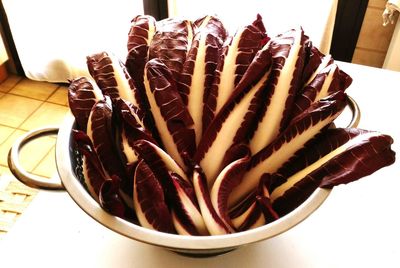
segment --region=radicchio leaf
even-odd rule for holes
[[[186,156],[193,157],[196,145],[195,142],[195,136],[193,128],[193,121],[187,109],[182,100],[170,71],[167,66],[157,59],[153,59],[148,62],[146,66],[145,79],[145,83],[146,93],[159,135],[166,151],[181,167],[185,168],[185,161],[183,160]]]
[[[172,210],[172,215],[175,228],[179,234],[184,235],[209,235],[207,228],[205,224],[196,200],[194,191],[193,186],[176,174],[171,172],[171,177],[174,188],[174,194],[171,199],[170,206]]]
[[[144,140],[140,140],[135,143],[134,148],[149,168],[152,170],[163,189],[167,205],[172,212],[172,220],[176,229],[179,234],[190,235],[203,235],[207,234],[207,230],[202,219],[199,209],[196,202],[193,186],[189,182],[184,172],[168,154],[151,142]]]
[[[127,48],[128,52],[125,64],[127,70],[132,79],[140,97],[139,109],[145,114],[143,120],[146,126],[149,130],[153,130],[154,124],[151,113],[149,111],[149,105],[146,96],[144,85],[144,71],[145,65],[148,60],[148,49],[156,30],[156,21],[152,16],[146,15],[139,15],[131,20],[131,27],[128,36]]]
[[[134,143],[134,148],[140,157],[145,160],[150,167],[160,178],[165,188],[169,182],[164,180],[170,176],[169,173],[170,172],[176,173],[180,178],[188,182],[190,182],[182,168],[163,150],[153,143],[147,140],[139,140]]]
[[[193,119],[197,145],[202,135],[203,127],[202,123],[203,117],[203,105],[206,101],[212,85],[215,71],[220,53],[220,49],[226,37],[226,31],[220,20],[212,16],[206,16],[201,20],[196,22],[198,27],[181,73],[178,88],[191,116]]]
[[[229,148],[246,140],[247,135],[251,125],[255,123],[256,117],[256,112],[258,105],[261,105],[259,95],[262,93],[268,80],[271,62],[270,53],[266,48],[259,51],[240,82],[237,86],[230,99],[219,112],[205,132],[196,152],[195,158],[205,172],[210,187],[219,173],[224,167],[223,162],[229,152]],[[258,78],[258,80],[253,80],[253,78]]]
[[[112,127],[113,126],[112,119],[112,110],[111,101],[107,96],[106,99],[98,101],[93,107],[89,119],[88,124],[87,133],[93,143],[96,152],[99,156],[99,158],[105,169],[110,176],[115,175],[123,180],[126,178],[125,170],[121,161],[119,157],[118,152],[115,146],[115,140]]]
[[[216,114],[220,111],[222,107],[227,101],[249,66],[257,52],[263,45],[263,41],[266,37],[265,29],[260,15],[258,15],[256,20],[251,24],[239,29],[234,36],[228,42],[228,39],[224,47],[218,63],[212,87],[205,104],[203,120],[203,125],[207,127]]]
[[[171,215],[168,208],[162,187],[156,176],[147,164],[142,160],[137,165],[134,177],[134,206],[141,226],[151,229],[169,233],[175,233]]]
[[[107,211],[116,216],[121,217],[125,217],[125,207],[119,192],[120,186],[120,179],[114,175],[111,179],[108,179],[103,182],[100,188],[99,195],[99,202],[102,207]]]
[[[270,179],[271,175],[267,173],[268,174],[265,174],[261,177],[256,196],[256,201],[262,212],[264,216],[266,223],[268,223],[277,220],[279,217],[278,213],[274,210],[272,204],[270,196],[270,189],[269,191]]]
[[[236,186],[240,184],[243,175],[246,170],[248,164],[250,160],[250,154],[249,149],[246,154],[241,157],[225,167],[218,176],[213,185],[210,193],[212,204],[219,217],[223,220],[226,225],[232,225],[228,213],[228,199],[229,195]]]
[[[391,150],[390,146],[393,142],[393,140],[390,136],[376,133],[376,136],[371,135],[367,141],[364,141],[356,146],[351,148],[351,153],[349,152],[334,158],[330,163],[324,166],[325,171],[330,173],[329,175],[325,175],[320,185],[319,186],[323,188],[330,188],[342,184],[347,184],[365,176],[367,176],[384,167],[393,164],[395,161],[395,152]],[[343,172],[342,167],[347,165],[349,172]]]
[[[178,81],[188,52],[190,48],[193,37],[193,27],[191,22],[187,20],[182,20],[171,18],[158,21],[156,26],[157,30],[150,44],[149,51],[149,60],[157,58],[161,61],[171,70],[173,79]]]
[[[95,150],[92,142],[85,132],[81,131],[73,130],[72,132],[74,141],[79,151],[83,156],[83,171],[84,183],[90,195],[97,201],[99,201],[99,194],[101,186],[109,177],[104,169],[102,164]]]
[[[371,174],[381,168],[392,164],[395,160],[395,154],[390,147],[393,142],[392,137],[377,132],[367,131],[359,129],[328,129],[314,142],[309,146],[307,146],[299,156],[293,160],[288,162],[287,165],[294,165],[298,171],[282,180],[282,173],[278,173],[271,178],[282,183],[271,191],[271,199],[274,209],[281,215],[285,215],[296,207],[307,198],[318,187],[332,188],[333,186],[354,181],[360,178]],[[291,168],[287,168],[283,170],[286,171]]]
[[[305,52],[305,43],[308,38],[300,28],[279,35],[271,39],[268,44],[271,50],[273,61],[271,74],[269,80],[268,89],[263,97],[265,104],[260,111],[257,112],[259,121],[255,131],[250,140],[250,147],[253,154],[258,152],[274,140],[282,130],[286,127],[288,118],[289,118],[294,97],[300,87],[302,73],[304,64]]]
[[[301,113],[306,109],[314,102],[331,94],[340,90],[343,91],[349,87],[352,81],[351,77],[341,70],[339,68],[334,62],[326,67],[316,74],[314,78],[310,83],[306,84],[302,91],[295,99],[292,110],[290,118],[293,118]]]
[[[204,175],[199,166],[197,166],[193,172],[193,184],[198,202],[203,219],[208,230],[211,235],[216,235],[229,234],[235,231],[221,219],[213,207],[206,179]]]
[[[147,15],[139,15],[132,19],[131,23],[131,27],[128,35],[128,39],[127,46],[128,52],[126,60],[126,66],[127,70],[130,75],[134,80],[136,85],[140,88],[144,90],[143,85],[143,81],[144,69],[145,65],[148,60],[148,52],[149,46],[154,35],[156,30],[156,23],[155,19],[151,16]],[[145,92],[141,91],[143,93]]]
[[[90,80],[85,77],[81,77],[75,79],[71,81],[68,90],[68,96],[69,106],[73,115],[75,117],[78,128],[86,132],[88,119],[92,108],[98,100],[105,99],[101,91],[96,84],[91,82]]]
[[[258,203],[256,202],[252,202],[249,208],[242,214],[237,217],[232,219],[232,222],[235,227],[237,231],[243,231],[255,228],[260,226],[265,225],[266,221],[262,211]]]
[[[274,221],[279,218],[278,214],[274,210],[271,203],[269,193],[267,186],[268,186],[267,182],[270,178],[269,174],[264,174],[261,178],[256,192],[251,194],[243,201],[239,205],[239,207],[235,208],[235,214],[231,213],[232,217],[233,215],[232,221],[234,225],[237,230],[242,231],[258,227],[270,222]]]
[[[144,139],[149,141],[153,143],[156,143],[151,134],[144,127],[137,114],[137,108],[131,104],[119,98],[114,104],[115,106],[114,110],[118,113],[118,123],[119,129],[117,132],[117,139],[119,143],[119,147],[120,149],[126,164],[131,164],[137,162],[138,160],[137,154],[134,150],[134,143],[139,140]]]
[[[305,44],[305,50],[306,54],[304,68],[302,76],[302,80],[301,84],[304,85],[309,84],[315,77],[320,71],[330,64],[332,64],[334,61],[331,55],[325,55],[319,51],[316,47],[312,45],[312,43],[309,39]]]
[[[300,115],[294,119],[288,127],[269,145],[253,156],[248,169],[244,176],[240,185],[234,189],[229,199],[229,206],[231,207],[251,192],[255,190],[263,173],[274,173],[289,159],[299,150],[305,145],[305,143],[314,137],[323,129],[329,125],[342,111],[346,104],[346,94],[340,91],[326,98],[316,102]]]
[[[142,100],[138,91],[136,88],[132,79],[128,73],[123,63],[113,54],[105,52],[101,52],[87,57],[87,64],[90,73],[104,94],[108,96],[113,100],[120,98],[130,102],[138,108],[142,107]],[[140,117],[143,117],[143,113],[140,111]]]

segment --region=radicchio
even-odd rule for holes
[[[157,179],[163,190],[166,202],[171,212],[172,220],[176,230],[179,234],[190,235],[204,235],[208,233],[200,213],[195,196],[193,187],[184,172],[170,156],[154,144],[145,140],[140,140],[135,143],[134,147],[138,154],[143,160],[154,175],[154,178]]]
[[[250,140],[250,147],[253,154],[258,152],[274,140],[278,135],[286,126],[290,114],[293,101],[298,89],[300,88],[301,77],[304,65],[305,51],[305,43],[309,37],[304,35],[303,29],[300,28],[283,33],[271,39],[268,44],[271,50],[273,59],[271,75],[270,75],[268,87],[263,97],[265,104],[258,113],[258,123],[255,131]]]
[[[234,229],[229,225],[227,225],[224,221],[218,214],[213,207],[211,199],[210,194],[205,177],[199,166],[196,166],[193,172],[193,176],[192,180],[201,213],[208,230],[211,235],[220,235],[224,234],[233,233]]]
[[[239,82],[249,66],[258,50],[263,46],[263,42],[268,38],[260,15],[258,15],[256,20],[251,24],[239,29],[233,37],[227,40],[224,46],[222,55],[220,57],[216,71],[212,87],[204,107],[203,126],[208,126],[214,117],[221,109],[231,95],[234,89]]]
[[[244,175],[241,184],[234,189],[229,199],[229,205],[232,206],[247,195],[256,188],[263,173],[274,173],[289,159],[299,150],[302,148],[307,141],[313,138],[323,129],[329,125],[342,111],[346,104],[346,98],[344,93],[340,91],[330,96],[315,103],[300,115],[294,119],[291,123],[271,144],[264,148],[252,157],[248,170]]]
[[[138,219],[141,225],[146,228],[169,233],[176,233],[172,221],[172,217],[168,208],[164,194],[163,189],[156,176],[147,164],[143,160],[138,163],[134,176],[134,195],[133,193],[134,205]]]
[[[202,19],[195,22],[196,29],[192,44],[183,67],[182,72],[180,76],[178,89],[181,93],[182,98],[190,114],[193,119],[197,145],[202,135],[203,127],[202,123],[203,117],[203,106],[206,101],[212,86],[213,79],[220,53],[221,47],[227,35],[226,31],[220,20],[212,16],[207,16]]]
[[[90,73],[104,94],[108,96],[113,100],[120,98],[124,99],[139,108],[143,106],[141,97],[124,65],[113,53],[101,52],[87,57],[87,64]],[[143,118],[143,112],[140,112],[140,117]]]
[[[395,153],[389,148],[393,141],[391,137],[377,132],[367,131],[359,129],[328,129],[298,153],[296,157],[286,163],[284,167],[271,177],[271,199],[274,209],[281,215],[285,215],[296,207],[306,199],[317,187],[330,188],[343,183],[348,183],[370,174],[381,168],[389,165],[393,163],[395,159]]]
[[[302,90],[295,98],[292,109],[290,118],[293,118],[301,113],[306,109],[314,102],[331,94],[338,91],[345,91],[350,85],[352,81],[351,77],[341,70],[339,68],[336,63],[332,63],[318,72],[314,77]]]
[[[172,76],[175,81],[178,81],[188,52],[190,48],[193,37],[193,27],[191,21],[170,18],[157,22],[156,27],[157,31],[154,35],[149,48],[149,60],[153,59],[157,59],[161,61],[169,68],[172,73]]]
[[[69,106],[73,115],[76,119],[78,128],[86,132],[88,119],[92,108],[97,101],[104,99],[104,97],[100,89],[98,88],[96,83],[94,83],[85,77],[81,77],[75,79],[71,81],[68,90],[68,96]]]
[[[89,118],[87,132],[93,144],[95,150],[98,155],[100,160],[109,176],[117,175],[121,180],[125,180],[126,176],[125,170],[122,162],[118,155],[118,151],[115,145],[115,140],[112,119],[112,108],[111,101],[107,96],[106,99],[98,101],[93,107]]]
[[[130,206],[123,202],[121,195],[119,186],[120,180],[117,176],[110,177],[104,169],[102,164],[89,137],[82,131],[78,131],[74,130],[73,133],[74,140],[76,143],[79,151],[83,156],[83,167],[82,165],[85,186],[92,197],[107,211],[114,215],[121,217],[128,216],[126,213],[128,210],[126,206]]]
[[[249,130],[255,122],[256,110],[261,104],[259,95],[262,94],[269,77],[271,62],[269,49],[263,49],[259,51],[230,98],[208,127],[201,140],[196,152],[195,159],[201,166],[207,178],[210,187],[219,173],[225,166],[222,160],[227,157],[230,152],[230,148],[245,141],[247,137]]]
[[[131,104],[119,98],[114,104],[114,110],[116,111],[118,120],[118,129],[116,133],[118,144],[119,146],[116,148],[120,149],[125,165],[134,165],[138,160],[137,154],[133,148],[136,141],[144,139],[154,143],[156,142],[149,131],[144,127],[137,114],[137,108]]]
[[[188,111],[181,98],[171,72],[166,65],[157,59],[153,59],[148,62],[146,66],[145,77],[145,83],[146,93],[159,135],[166,151],[181,167],[187,167],[184,161],[185,157],[193,157],[195,149],[195,134],[193,128],[193,121]]]
[[[128,39],[127,46],[128,52],[125,63],[126,68],[129,74],[132,78],[136,89],[140,98],[139,109],[143,112],[144,116],[143,120],[147,128],[153,132],[154,124],[151,113],[149,111],[149,105],[146,96],[144,85],[144,71],[145,65],[148,60],[148,52],[151,41],[152,40],[156,30],[156,21],[152,16],[146,15],[139,15],[132,19]]]

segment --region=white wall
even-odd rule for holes
[[[0,37],[0,65],[2,65],[4,63],[8,60],[8,56],[1,36]]]
[[[53,82],[63,82],[81,76],[87,76],[86,56],[95,53],[106,51],[112,52],[121,58],[125,58],[127,51],[126,45],[131,19],[137,15],[143,13],[143,5],[141,0],[57,0],[2,0],[19,57],[26,76],[31,79]]]
[[[337,0],[304,0],[300,1],[290,0],[281,0],[277,1],[265,0],[245,0],[241,1],[231,0],[168,0],[169,16],[173,17],[177,16],[192,19],[198,18],[205,15],[217,15],[224,23],[232,35],[238,26],[250,24],[256,18],[257,12],[261,15],[268,34],[273,35],[301,26],[316,46],[320,48],[323,53],[329,53],[337,6]]]
[[[400,18],[399,18],[396,25],[391,41],[390,45],[387,52],[384,64],[383,63],[383,68],[398,71],[400,71]]]

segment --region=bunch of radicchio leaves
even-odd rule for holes
[[[314,46],[300,27],[272,37],[268,36],[260,16],[252,23],[239,29],[231,37],[218,17],[206,16],[195,21],[172,19],[157,21],[150,16],[139,15],[132,20],[127,43],[128,52],[125,64],[112,53],[102,52],[87,57],[87,64],[91,77],[82,77],[72,80],[69,87],[69,105],[76,119],[76,128],[73,132],[74,141],[83,160],[83,182],[88,191],[108,212],[148,228],[164,232],[188,235],[220,235],[251,229],[271,222],[287,214],[304,201],[318,187],[328,188],[356,180],[394,162],[395,154],[390,147],[393,141],[391,137],[377,132],[352,128],[333,128],[332,123],[346,106],[346,89],[353,80],[338,67],[330,55],[324,55]]]

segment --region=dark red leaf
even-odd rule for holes
[[[125,170],[122,162],[118,154],[118,151],[115,145],[115,141],[112,118],[112,107],[110,99],[106,96],[106,100],[99,100],[93,107],[89,119],[87,133],[92,142],[96,152],[99,156],[99,158],[105,169],[110,176],[116,175],[124,181],[126,177]]]
[[[274,140],[287,125],[295,95],[299,89],[303,70],[305,55],[305,44],[308,38],[304,33],[302,29],[296,29],[281,34],[271,39],[268,44],[273,59],[271,72],[267,88],[261,97],[264,104],[261,109],[257,111],[258,123],[254,133],[251,133],[250,147],[253,154],[255,154]]]
[[[344,92],[339,92],[315,103],[308,109],[293,120],[286,130],[281,133],[273,142],[252,157],[248,170],[245,174],[241,184],[235,188],[230,197],[229,204],[230,207],[238,202],[252,191],[254,191],[259,183],[261,176],[265,173],[273,174],[299,150],[303,147],[305,143],[314,138],[320,131],[328,126],[343,110],[346,104]]]
[[[206,175],[210,186],[218,174],[225,166],[223,163],[225,158],[229,158],[228,151],[233,146],[247,141],[247,136],[250,130],[255,123],[256,117],[256,110],[261,104],[259,96],[264,89],[268,79],[271,61],[270,54],[268,50],[261,49],[257,54],[241,81],[237,86],[231,97],[208,127],[199,144],[196,152],[195,159],[202,167]]]
[[[157,59],[164,63],[172,72],[172,76],[175,81],[178,81],[188,52],[191,46],[193,35],[192,23],[187,20],[181,20],[172,18],[168,18],[158,22],[156,26],[157,30],[150,44],[149,51],[149,60],[153,59]]]
[[[194,126],[196,137],[196,143],[198,143],[202,135],[203,127],[202,123],[203,117],[203,106],[206,101],[211,88],[217,64],[220,54],[222,45],[226,37],[226,31],[220,20],[212,16],[206,16],[200,20],[196,21],[197,29],[192,43],[179,78],[178,89],[186,106],[194,121]]]
[[[149,111],[149,106],[146,95],[144,85],[144,71],[145,65],[148,60],[148,49],[156,29],[156,21],[152,16],[146,15],[139,15],[132,19],[130,29],[128,35],[128,39],[127,46],[128,52],[125,64],[127,71],[132,78],[136,89],[137,89],[140,100],[139,105],[139,109],[143,114],[143,121],[146,127],[150,130],[154,130],[154,122],[151,114]]]
[[[256,20],[251,24],[241,28],[237,31],[235,35],[229,42],[227,41],[224,47],[217,66],[213,84],[209,93],[205,104],[203,120],[203,126],[208,126],[214,117],[221,109],[224,104],[225,104],[240,81],[257,52],[262,46],[262,40],[265,39],[266,35],[261,16],[258,15]]]
[[[203,218],[208,230],[211,235],[217,235],[226,234],[234,232],[232,228],[224,222],[215,210],[211,201],[210,192],[208,188],[206,179],[204,175],[199,166],[197,166],[193,172],[193,184],[200,209]]]
[[[371,174],[381,168],[392,164],[395,160],[395,153],[389,148],[393,141],[391,137],[380,133],[356,129],[336,129],[329,130],[312,144],[304,149],[304,152],[292,161],[296,167],[296,172],[285,178],[285,180],[280,179],[280,185],[274,188],[271,193],[271,199],[275,210],[281,215],[283,215],[291,211],[307,198],[318,186],[329,188],[344,183],[348,183]],[[309,159],[308,155],[312,153],[315,155]],[[291,165],[289,161],[287,165]]]
[[[146,92],[154,118],[158,132],[165,149],[170,155],[181,167],[185,167],[185,163],[182,158],[186,155],[193,157],[195,150],[195,136],[193,128],[193,121],[188,111],[181,98],[171,73],[167,66],[157,59],[153,59],[147,63],[145,77]]]
[[[113,54],[105,52],[101,52],[87,57],[87,64],[90,73],[104,94],[108,96],[113,100],[121,98],[131,103],[139,108],[143,106],[141,97],[139,92],[136,88],[133,81],[122,62]],[[139,116],[143,119],[144,114],[141,110]]]
[[[134,179],[134,203],[136,212],[140,223],[143,227],[169,233],[175,233],[171,215],[164,195],[163,189],[156,176],[144,161],[140,161],[136,168]]]
[[[80,129],[86,132],[88,119],[92,108],[98,100],[104,99],[104,97],[97,85],[88,80],[86,77],[81,77],[71,81],[68,90],[68,96],[69,106],[79,128]]]
[[[120,181],[118,177],[114,176],[110,179],[105,180],[101,186],[99,194],[99,200],[100,204],[104,209],[112,214],[117,216],[120,217],[124,217],[125,215],[125,206],[121,198],[119,193],[120,187]]]
[[[341,70],[339,68],[334,62],[318,72],[315,76],[303,89],[296,97],[292,109],[290,118],[293,118],[298,115],[310,106],[314,102],[331,94],[338,91],[345,91],[350,85],[352,81],[351,77]]]

